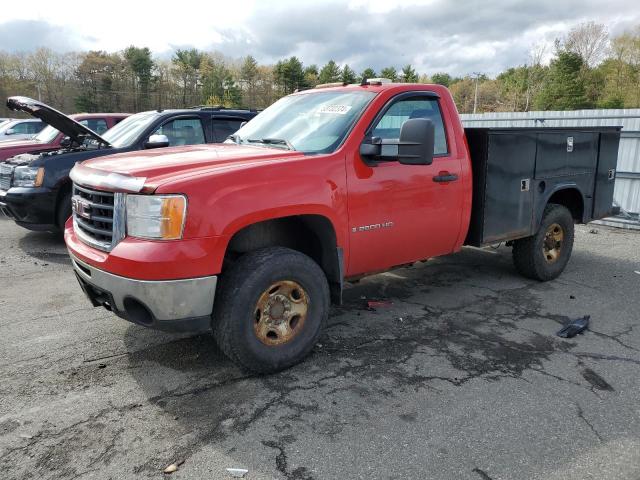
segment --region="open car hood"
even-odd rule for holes
[[[29,114],[41,120],[57,129],[77,143],[82,143],[83,139],[87,137],[91,138],[106,146],[111,146],[111,144],[90,129],[86,127],[64,114],[43,103],[27,97],[17,96],[7,98],[7,108],[13,111],[21,111]]]

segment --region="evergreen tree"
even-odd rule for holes
[[[319,73],[317,65],[313,64],[304,69],[304,81],[306,87],[312,87],[316,86],[319,82],[318,77]]]
[[[231,71],[222,61],[216,61],[209,55],[204,55],[200,69],[202,80],[202,98],[207,105],[220,105],[226,107],[240,107],[242,103],[242,93],[240,89],[236,84]]]
[[[371,68],[367,68],[365,69],[364,69],[360,76],[360,82],[364,79],[376,78],[377,76],[376,71]]]
[[[285,95],[292,93],[297,89],[306,87],[303,65],[297,57],[293,56],[287,60],[279,61],[274,68],[274,79],[282,94]]]
[[[387,67],[383,69],[382,68],[381,75],[382,78],[386,78],[392,81],[393,82],[397,81],[398,75],[396,70],[395,67],[391,66],[392,67]]]
[[[431,78],[432,83],[442,85],[446,87],[450,86],[452,82],[452,80],[451,76],[447,73],[441,72],[439,72],[432,75]]]
[[[182,107],[188,107],[187,95],[191,98],[192,103],[197,88],[200,66],[204,58],[204,54],[196,49],[192,49],[186,50],[178,49],[172,58],[172,62],[176,69],[182,85]]]
[[[546,110],[572,110],[590,107],[586,94],[584,78],[581,74],[584,62],[578,54],[563,50],[558,52],[557,56],[551,63],[547,77],[542,89],[535,98],[535,105],[537,109]]]
[[[330,60],[326,65],[321,68],[319,75],[319,83],[321,84],[332,83],[341,81],[342,74],[338,66],[334,60]]]
[[[351,84],[356,82],[356,74],[354,70],[350,68],[347,64],[345,64],[342,70],[342,82],[344,83]]]
[[[245,98],[246,96],[247,107],[255,108],[257,103],[257,84],[259,75],[258,64],[254,57],[248,54],[245,58],[240,69],[240,81],[243,89],[246,93]]]
[[[402,76],[405,83],[414,83],[418,82],[418,76],[416,72],[409,63],[402,69]]]
[[[143,110],[149,107],[150,103],[149,94],[152,75],[152,70],[154,66],[154,62],[151,56],[151,52],[148,47],[140,48],[131,46],[124,50],[124,57],[131,72],[134,80],[133,84],[134,88],[134,110]]]

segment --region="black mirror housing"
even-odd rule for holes
[[[359,151],[360,155],[365,161],[369,163],[379,161],[381,156],[383,152],[383,143],[381,137],[367,137],[361,145]]]
[[[398,145],[398,159],[399,163],[409,165],[430,165],[433,161],[433,157],[435,137],[435,128],[434,124],[431,120],[423,118],[407,119],[402,125]]]
[[[381,152],[381,143],[371,143],[365,142],[360,145],[360,155],[363,157],[375,157],[380,156]]]

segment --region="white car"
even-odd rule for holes
[[[46,125],[43,121],[35,119],[26,119],[22,120],[18,119],[12,119],[0,124],[0,141],[11,140],[27,139],[40,132]]]

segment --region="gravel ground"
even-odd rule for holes
[[[163,469],[173,462],[181,463],[171,479],[225,479],[227,466],[249,469],[246,479],[617,479],[640,479],[640,235],[635,232],[588,226],[578,227],[573,258],[562,278],[545,284],[522,279],[513,270],[509,249],[465,249],[459,254],[364,279],[347,289],[345,305],[333,309],[326,332],[306,362],[278,375],[257,377],[239,370],[221,355],[209,335],[189,336],[154,332],[128,323],[101,309],[90,308],[77,284],[61,241],[48,234],[27,232],[5,219],[0,220],[0,334],[0,470],[4,479],[92,479],[163,478]],[[591,314],[591,331],[567,341],[554,335],[564,322]],[[364,308],[367,299],[392,301],[391,305],[370,312]]]

